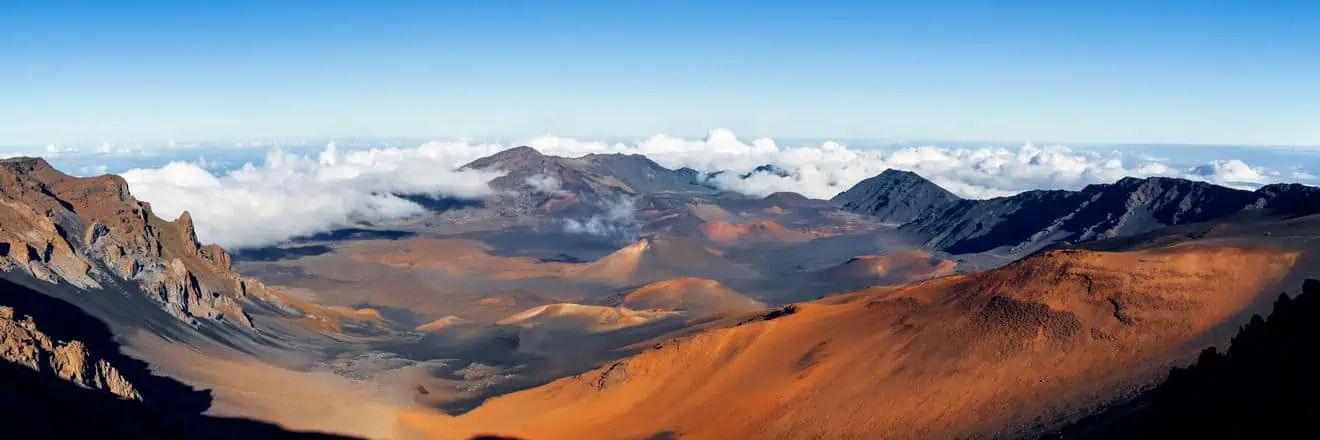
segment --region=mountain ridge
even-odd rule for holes
[[[1246,212],[1259,212],[1283,214],[1301,212],[1320,202],[1320,190],[1305,185],[1291,184],[1268,185],[1255,191],[1240,190],[1203,182],[1177,178],[1157,177],[1142,178],[1126,177],[1110,184],[1091,184],[1079,190],[1032,190],[1009,196],[981,200],[950,198],[951,194],[915,173],[888,170],[836,196],[833,201],[843,209],[879,217],[883,221],[898,223],[899,229],[917,233],[928,238],[924,246],[956,254],[979,253],[1007,247],[1012,252],[1029,252],[1058,241],[1078,242],[1140,234],[1166,226],[1208,221]]]
[[[829,199],[846,210],[871,215],[886,223],[903,224],[908,223],[921,214],[947,206],[961,199],[952,193],[912,172],[889,169],[876,176],[863,180],[849,189]]]
[[[538,176],[555,179],[560,189],[578,194],[592,200],[609,200],[623,195],[634,196],[645,193],[672,191],[689,191],[708,192],[707,188],[698,185],[692,173],[681,170],[670,170],[639,154],[595,153],[573,158],[548,155],[528,146],[518,146],[465,164],[460,169],[503,171],[507,174],[490,181],[492,188],[509,191],[536,189],[528,180]]]

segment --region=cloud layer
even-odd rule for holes
[[[478,198],[491,193],[486,183],[494,174],[454,170],[462,164],[517,145],[527,144],[547,154],[574,157],[592,153],[643,154],[669,168],[689,167],[704,172],[727,171],[712,178],[711,184],[756,197],[787,190],[816,198],[829,198],[862,180],[890,168],[914,171],[963,197],[984,198],[1007,195],[1030,189],[1076,188],[1093,183],[1109,183],[1125,176],[1172,176],[1242,187],[1299,179],[1297,173],[1282,175],[1235,159],[1207,161],[1196,165],[1174,165],[1159,157],[1072,149],[1060,146],[970,147],[911,146],[880,149],[857,148],[834,142],[785,147],[770,139],[741,140],[726,130],[713,130],[704,138],[692,140],[659,134],[635,143],[593,141],[545,135],[523,143],[430,142],[413,147],[341,149],[330,143],[322,152],[300,155],[273,148],[260,165],[249,164],[227,172],[215,172],[202,161],[172,162],[158,168],[139,168],[123,173],[137,197],[150,202],[163,216],[172,217],[188,209],[197,219],[199,238],[229,246],[258,246],[358,222],[397,219],[422,212],[422,207],[392,195],[398,193]],[[627,230],[623,215],[565,224],[565,228],[576,232],[610,235]],[[545,193],[559,192],[559,183],[550,177],[536,176],[527,183]],[[759,165],[773,164],[776,172],[753,172]]]
[[[593,153],[643,154],[669,168],[688,167],[707,172],[723,170],[734,171],[715,176],[714,183],[723,188],[757,196],[783,191],[797,192],[813,198],[830,198],[864,179],[891,168],[914,171],[963,197],[984,198],[1009,195],[1030,189],[1076,188],[1093,183],[1109,183],[1125,176],[1147,177],[1158,176],[1180,177],[1242,187],[1269,183],[1277,178],[1238,160],[1213,161],[1193,168],[1180,168],[1149,158],[1132,161],[1115,152],[1107,154],[1058,146],[1039,146],[1028,144],[1015,148],[992,147],[966,148],[915,146],[884,150],[852,148],[836,142],[824,142],[817,145],[782,147],[772,139],[740,140],[728,130],[713,130],[703,139],[684,139],[659,134],[636,144],[597,142],[550,136],[533,139],[530,145],[545,153],[572,156]],[[759,165],[773,164],[778,172],[753,172]]]
[[[491,193],[485,182],[498,175],[472,171],[454,171],[453,164],[467,158],[453,153],[480,154],[467,146],[455,149],[429,144],[422,147],[407,149],[378,149],[341,153],[332,144],[316,157],[300,156],[275,149],[267,154],[263,165],[248,164],[239,169],[216,175],[194,162],[172,162],[160,168],[131,170],[122,174],[137,197],[152,203],[153,209],[162,217],[175,218],[185,210],[191,211],[196,219],[199,239],[232,247],[247,247],[271,244],[296,236],[319,232],[355,223],[395,219],[422,213],[422,207],[393,194],[423,194],[469,198],[480,197]]]

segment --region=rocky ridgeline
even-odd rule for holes
[[[84,388],[105,391],[124,399],[143,400],[134,386],[126,380],[114,366],[94,353],[90,353],[83,342],[76,340],[62,341],[53,339],[41,331],[30,316],[17,316],[13,308],[0,305],[0,359],[29,368],[36,372],[51,374]]]
[[[536,212],[553,212],[568,215],[591,215],[625,199],[649,194],[664,193],[711,194],[714,190],[701,184],[695,171],[690,169],[670,170],[641,155],[607,154],[591,154],[575,158],[568,158],[542,154],[534,148],[523,146],[502,151],[466,164],[461,169],[502,173],[488,183],[498,193],[487,200],[486,205],[503,217]]]
[[[39,158],[0,159],[0,270],[25,272],[36,278],[55,284],[64,283],[85,291],[115,290],[124,285],[134,285],[171,315],[190,324],[197,324],[197,319],[224,320],[246,327],[253,325],[241,306],[244,300],[256,299],[271,302],[283,309],[290,309],[275,294],[253,279],[242,277],[232,271],[230,256],[220,246],[198,244],[191,216],[186,212],[173,222],[163,220],[152,213],[150,204],[133,199],[125,180],[113,175],[85,178],[76,178],[63,174]]]
[[[1028,252],[1058,241],[1079,242],[1137,235],[1167,226],[1204,222],[1242,213],[1255,212],[1294,216],[1315,213],[1320,205],[1320,189],[1296,184],[1273,184],[1250,192],[1202,182],[1173,178],[1124,178],[1112,184],[1089,185],[1077,191],[1055,190],[1027,191],[1010,196],[981,200],[961,199],[914,173],[888,170],[881,174],[865,180],[831,200],[843,209],[873,216],[879,220],[926,238],[925,246],[955,254],[979,253],[1001,248],[1013,252]]]
[[[957,196],[912,172],[890,169],[876,176],[863,180],[846,191],[835,196],[830,200],[844,209],[877,217],[883,222],[898,225],[907,223],[925,213],[946,207],[958,201]]]

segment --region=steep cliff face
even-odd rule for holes
[[[0,270],[24,272],[44,281],[56,284],[64,283],[78,289],[89,290],[121,285],[134,285],[171,315],[185,322],[194,323],[196,319],[226,320],[249,328],[252,324],[242,307],[242,301],[253,295],[258,299],[276,299],[259,282],[239,276],[231,270],[229,255],[219,246],[198,244],[191,216],[186,212],[173,222],[154,216],[150,204],[133,199],[125,180],[117,176],[77,178],[63,174],[39,158],[0,159]]]
[[[132,384],[109,362],[96,353],[90,353],[87,346],[80,340],[56,340],[47,335],[30,316],[19,316],[12,307],[0,306],[0,359],[26,367],[38,373],[50,374],[84,388],[108,392],[124,399],[143,400],[141,396]]]

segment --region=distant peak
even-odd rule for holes
[[[508,149],[495,154],[491,157],[502,156],[508,157],[515,156],[542,156],[544,155],[537,150],[529,146],[520,146]]]
[[[890,168],[883,171],[879,176],[892,179],[897,178],[928,180],[914,172]]]
[[[545,156],[537,150],[529,146],[517,146],[473,161],[463,166],[462,169],[485,169],[493,167],[520,166],[524,164],[533,163],[542,160]]]
[[[808,201],[810,199],[800,193],[792,192],[775,192],[765,197],[764,200],[776,203],[791,203]]]
[[[740,176],[741,178],[746,179],[756,174],[765,174],[783,177],[787,177],[792,174],[788,171],[771,164],[765,164],[756,167],[751,171]]]
[[[873,177],[864,180],[857,186],[872,185],[900,185],[905,188],[916,187],[916,186],[925,187],[943,195],[947,198],[956,199],[957,197],[937,185],[928,179],[914,172],[890,168]]]
[[[951,204],[960,199],[956,195],[915,173],[891,168],[862,181],[831,199],[845,209],[878,217],[887,223],[902,224]]]

